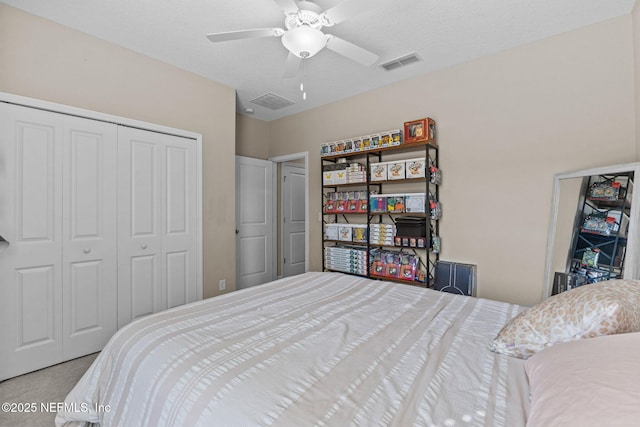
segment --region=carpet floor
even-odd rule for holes
[[[54,427],[55,409],[56,404],[62,402],[82,376],[97,356],[98,352],[87,356],[76,359],[34,372],[0,382],[0,403],[16,404],[7,412],[5,406],[0,410],[0,427]],[[31,408],[35,408],[35,412],[11,412],[11,410],[23,409],[25,404]]]

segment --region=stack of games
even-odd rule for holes
[[[370,224],[370,243],[372,244],[394,246],[394,238],[396,234],[396,228],[395,224],[388,224],[380,223],[378,224]]]
[[[350,163],[346,170],[347,172],[347,183],[366,183],[366,178],[365,167],[358,163]]]
[[[332,185],[336,185],[350,183],[366,183],[366,178],[365,167],[359,163],[338,163],[334,164],[326,165],[323,168],[323,185],[327,186]]]
[[[349,273],[363,275],[367,275],[367,252],[365,249],[352,247],[325,247],[324,252],[325,264],[328,269]]]

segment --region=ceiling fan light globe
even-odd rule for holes
[[[295,55],[301,58],[308,58],[313,56],[326,46],[327,40],[325,35],[322,31],[304,25],[287,31],[281,38],[283,45],[291,52]]]

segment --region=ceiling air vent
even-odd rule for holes
[[[255,104],[268,108],[272,110],[276,110],[295,104],[295,102],[285,98],[279,96],[273,93],[267,93],[250,101]]]
[[[393,59],[387,62],[379,65],[387,71],[390,71],[398,68],[403,67],[416,62],[423,61],[415,52]]]

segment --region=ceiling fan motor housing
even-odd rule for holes
[[[295,13],[287,14],[285,20],[285,24],[286,28],[290,30],[294,28],[298,27],[302,25],[306,25],[315,29],[319,29],[323,27],[319,14],[315,12],[309,10],[305,10],[301,9]]]

